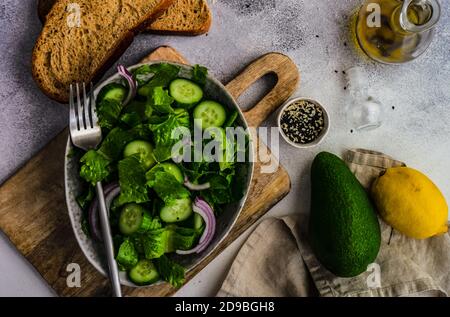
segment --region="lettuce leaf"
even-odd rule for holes
[[[166,114],[167,113],[173,113],[174,111],[171,106],[172,102],[173,104],[174,98],[170,96],[167,90],[163,89],[163,87],[157,87],[153,89],[153,90],[150,101],[153,108],[155,110],[160,113]]]
[[[127,269],[134,267],[137,264],[138,260],[138,253],[133,243],[130,239],[126,238],[122,243],[119,248],[118,253],[116,257],[117,262],[123,267]]]
[[[140,162],[138,156],[134,155],[125,158],[118,163],[119,178],[119,182],[121,190],[119,197],[119,203],[120,205],[131,202],[139,203],[143,203],[149,201],[148,193],[146,187],[145,168]]]
[[[79,195],[76,199],[77,202],[82,210],[87,210],[88,208],[95,196],[96,195],[95,192],[94,186],[90,185],[89,184],[85,190],[84,190],[82,194]]]
[[[172,147],[182,138],[174,138],[173,134],[176,130],[178,128],[182,127],[189,128],[190,123],[189,118],[189,113],[182,109],[177,109],[177,111],[171,114],[169,114],[163,122],[149,125],[150,130],[153,132],[153,136],[155,144],[155,149],[154,154],[155,158],[158,162],[162,162],[167,160],[171,158],[172,154]]]
[[[128,131],[136,138],[138,138],[144,140],[150,140],[152,135],[152,133],[150,129],[148,124],[140,124],[134,127],[130,130]]]
[[[205,67],[201,66],[197,64],[196,66],[195,64],[192,70],[192,80],[197,83],[203,86],[205,85],[208,72],[208,69]]]
[[[149,259],[153,259],[158,258],[165,254],[168,247],[168,243],[169,239],[170,231],[165,228],[154,230],[148,232],[142,236],[142,243],[144,251],[145,258]]]
[[[152,115],[153,109],[150,104],[144,101],[133,100],[123,109],[120,121],[124,122],[127,126],[132,127],[139,125],[148,120],[151,115]]]
[[[123,150],[126,145],[127,144],[132,141],[134,137],[133,134],[120,128],[121,127],[116,127],[109,132],[106,137],[103,141],[98,151],[106,157],[111,161],[116,161],[121,158]]]
[[[177,250],[188,250],[193,248],[196,244],[199,237],[198,233],[195,229],[178,227],[173,225],[174,226],[169,226],[159,229],[150,231],[142,235],[141,238],[143,248],[146,259],[156,259],[167,253],[171,253]]]
[[[93,185],[105,179],[109,175],[110,171],[109,167],[110,161],[101,154],[94,150],[90,150],[81,157],[80,162],[82,165],[80,171],[80,176],[89,183]]]
[[[207,177],[207,180],[210,184],[210,188],[206,190],[201,191],[201,196],[208,201],[211,205],[222,204],[226,204],[232,202],[233,198],[230,185],[226,178],[220,175],[212,174]]]
[[[116,100],[103,99],[97,104],[96,108],[98,119],[98,123],[101,127],[105,129],[110,130],[117,124],[120,114],[122,110],[122,103]]]
[[[152,73],[154,74],[148,82],[144,84],[140,84],[141,87],[138,90],[138,94],[142,96],[151,96],[152,92],[155,87],[167,87],[172,80],[176,79],[180,70],[178,66],[166,63],[159,63],[161,64],[148,65],[140,70],[139,79]]]
[[[192,228],[174,227],[172,232],[171,241],[169,241],[168,252],[173,252],[177,250],[189,250],[193,248],[197,243],[199,236],[199,232]]]
[[[162,279],[168,282],[173,286],[177,288],[182,286],[185,281],[185,270],[182,266],[175,262],[169,259],[167,256],[164,255],[159,258],[154,260],[154,263]]]
[[[190,197],[190,192],[171,174],[163,170],[156,167],[147,172],[146,177],[147,181],[147,185],[155,191],[159,198],[164,201],[165,204],[168,204],[173,201],[182,198],[186,198]]]

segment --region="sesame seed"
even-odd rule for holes
[[[294,143],[305,144],[312,142],[319,137],[324,129],[324,119],[323,110],[316,104],[306,100],[299,100],[286,107],[281,116],[280,126],[286,136]]]

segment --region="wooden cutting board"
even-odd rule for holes
[[[56,292],[59,296],[101,296],[110,295],[109,282],[94,269],[83,255],[76,241],[70,224],[65,201],[63,174],[64,154],[68,133],[66,128],[21,169],[0,187],[0,228]],[[255,106],[245,113],[249,126],[257,127],[295,91],[299,80],[299,74],[296,66],[287,56],[277,53],[269,53],[254,61],[226,86],[229,91],[236,99],[259,78],[270,73],[275,74],[278,80],[273,89]],[[187,280],[191,279],[259,218],[290,191],[290,179],[282,165],[272,174],[261,174],[261,162],[256,162],[254,176],[249,195],[241,214],[227,238],[206,258],[196,267],[187,274]],[[123,294],[129,296],[165,296],[173,294],[177,290],[165,283],[160,285],[146,288],[136,288],[124,287]],[[182,63],[188,63],[180,54],[170,47],[159,47],[142,61],[159,60],[174,61]],[[68,287],[66,281],[69,274],[66,267],[71,263],[78,263],[81,269],[81,287]],[[266,149],[264,145],[259,143],[262,149]]]

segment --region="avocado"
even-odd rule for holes
[[[323,266],[336,275],[342,277],[352,277],[366,271],[368,265],[375,260],[379,251],[381,239],[379,223],[374,209],[365,190],[343,161],[335,155],[327,152],[321,152],[314,159],[311,170],[311,211],[309,223],[309,241],[316,256]]]

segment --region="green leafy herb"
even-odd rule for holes
[[[144,65],[143,65],[132,71],[132,73],[134,77],[137,82],[138,86],[141,86],[148,82],[154,74],[151,69],[150,65],[146,65],[148,64]]]
[[[81,228],[84,234],[88,237],[90,237],[90,230],[89,223],[87,218],[88,217],[84,215],[82,218],[81,223]]]
[[[142,236],[142,243],[145,256],[148,259],[155,259],[160,257],[165,254],[168,246],[169,237],[170,233],[165,227],[160,229],[154,230],[148,232]]]
[[[150,140],[151,138],[152,133],[150,129],[148,124],[141,124],[132,128],[132,129],[128,131],[136,138],[144,140]]]
[[[163,254],[175,252],[177,250],[189,250],[193,248],[199,237],[199,235],[197,231],[191,228],[178,227],[173,225],[163,228],[149,231],[141,236],[142,245],[145,256],[148,259],[155,259],[161,257]]]
[[[159,64],[154,64],[149,66],[146,70],[148,74],[153,73],[154,75],[147,83],[141,86],[138,90],[138,94],[142,96],[151,96],[152,92],[155,87],[167,87],[171,81],[177,78],[180,68],[174,65],[166,63],[161,63]]]
[[[161,113],[171,113],[174,111],[170,104],[172,104],[174,100],[169,94],[167,90],[163,89],[163,87],[157,87],[153,89],[153,92],[151,96],[151,100],[153,108],[157,111]]]
[[[224,125],[224,127],[232,127],[234,124],[239,115],[239,113],[236,109],[227,119],[227,120]]]
[[[109,174],[109,167],[110,161],[98,152],[94,150],[90,150],[84,154],[80,161],[82,164],[80,171],[80,176],[85,180],[93,185],[105,179]]]
[[[131,127],[133,127],[142,123],[142,118],[138,113],[134,112],[130,113],[124,113],[120,118],[121,121],[127,125]]]
[[[88,185],[86,190],[80,195],[76,198],[77,202],[82,210],[87,210],[90,204],[94,198],[95,196],[95,190],[93,186],[89,185]]]
[[[121,190],[119,198],[119,202],[121,205],[129,202],[142,203],[149,201],[148,193],[146,186],[145,169],[141,163],[136,155],[132,155],[118,162],[119,182]]]
[[[123,150],[126,144],[127,144],[133,140],[133,134],[120,128],[121,127],[116,127],[110,131],[102,143],[98,151],[106,157],[111,161],[115,161],[119,159],[122,155]]]
[[[96,108],[97,109],[98,123],[101,127],[105,129],[110,130],[115,126],[118,121],[120,114],[122,110],[122,103],[116,100],[104,99],[99,102]]]
[[[148,120],[152,113],[153,109],[150,104],[145,101],[137,100],[132,100],[123,110],[120,118],[122,122],[124,122],[129,126],[134,126],[142,123]]]
[[[159,198],[163,200],[166,205],[173,201],[181,198],[185,198],[190,197],[190,192],[179,182],[176,179],[173,175],[161,169],[157,167],[152,169],[146,174],[147,182],[148,186],[154,189]]]
[[[172,238],[169,242],[169,252],[173,252],[177,250],[189,250],[193,248],[196,243],[199,236],[198,232],[192,228],[174,227],[172,230]]]
[[[203,86],[204,85],[205,85],[208,72],[208,69],[205,67],[199,65],[195,65],[192,70],[192,80],[197,83]]]
[[[173,286],[178,288],[184,284],[185,280],[185,270],[182,266],[171,260],[166,256],[164,255],[159,258],[154,260],[154,263],[163,280],[167,281]]]
[[[230,185],[226,178],[220,175],[212,174],[207,177],[207,179],[210,184],[210,188],[201,192],[202,197],[204,197],[209,203],[213,205],[218,204],[224,204],[229,203],[233,201],[232,193],[231,190]]]
[[[153,133],[153,135],[156,147],[154,153],[155,158],[158,162],[162,162],[171,158],[172,154],[172,147],[183,137],[175,138],[174,135],[176,129],[182,127],[188,128],[190,123],[189,120],[189,113],[182,109],[177,109],[177,111],[172,114],[168,115],[166,120],[161,123],[155,124],[150,124],[150,129]]]
[[[137,252],[133,243],[130,239],[126,238],[122,243],[119,248],[118,253],[116,258],[117,262],[121,264],[124,268],[128,269],[133,267],[137,264],[139,257]]]

